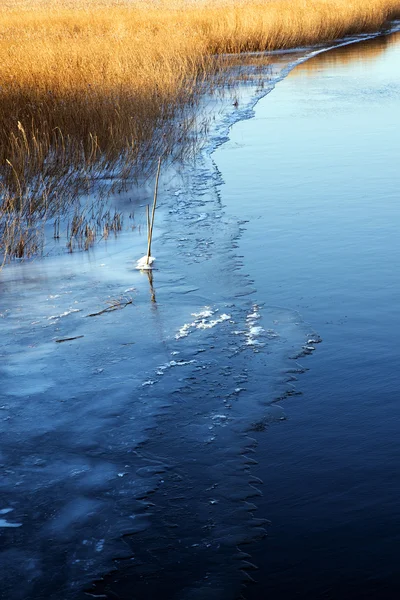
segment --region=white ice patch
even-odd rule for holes
[[[57,320],[61,318],[65,317],[73,313],[80,312],[81,312],[81,309],[70,309],[59,315],[55,315],[48,317],[48,320]]]
[[[199,329],[207,329],[215,327],[218,324],[230,319],[232,317],[231,316],[224,313],[219,317],[208,322],[202,322],[196,327]]]
[[[144,256],[138,260],[136,265],[136,269],[141,270],[149,270],[153,269],[152,265],[156,259],[155,258],[155,257],[150,256],[148,259],[147,256]]]
[[[155,381],[153,380],[148,380],[142,383],[142,387],[144,387],[154,385]]]
[[[180,328],[178,332],[175,336],[176,339],[180,339],[188,336],[193,325],[194,324],[185,324]]]
[[[264,332],[264,329],[260,326],[251,326],[249,330],[249,334],[254,337],[255,336],[257,336]]]
[[[22,523],[11,523],[5,519],[0,518],[0,528],[17,528],[22,526]],[[4,515],[9,513],[13,511],[13,509],[11,508],[5,508],[0,510],[0,515]]]
[[[246,341],[246,345],[251,346],[263,346],[264,344],[259,338],[263,336],[265,332],[264,328],[257,323],[261,317],[257,305],[253,305],[252,312],[247,315],[246,320],[246,330],[245,335]]]
[[[258,307],[254,306],[256,307],[253,307],[253,312],[248,315],[246,319],[246,321],[257,320],[260,318],[260,314],[257,309]]]
[[[179,361],[172,360],[162,365],[157,369],[156,373],[160,376],[164,375],[165,371],[173,367],[179,367],[189,365],[197,362],[195,360],[183,361],[185,360]]]
[[[210,429],[214,428],[216,426],[225,426],[227,423],[228,419],[227,415],[221,414],[216,414],[211,417],[213,424],[208,428]]]
[[[197,319],[205,319],[210,317],[213,316],[214,312],[209,307],[205,307],[204,310],[203,310],[198,313],[191,313],[193,314],[191,315]]]
[[[191,317],[195,317],[193,322],[185,324],[180,328],[175,336],[176,339],[180,339],[188,336],[192,331],[200,329],[210,329],[223,322],[232,319],[230,315],[224,313],[214,318],[212,318],[219,310],[213,310],[209,307],[205,307],[203,310],[197,313],[192,313]]]
[[[22,523],[11,523],[5,520],[0,518],[0,528],[17,528],[22,526]]]

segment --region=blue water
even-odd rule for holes
[[[400,124],[400,35],[332,51],[299,66],[257,105],[255,119],[235,125],[229,142],[220,148],[214,157],[224,179],[222,201],[233,211],[241,210],[248,222],[239,245],[245,267],[265,302],[297,309],[324,339],[299,385],[304,395],[284,402],[288,420],[257,436],[260,465],[254,472],[264,480],[264,495],[258,511],[272,520],[267,541],[256,548],[253,558],[261,570],[253,576],[261,583],[247,590],[246,598],[390,599],[399,598],[400,486],[399,316],[400,284],[398,275],[400,206],[399,134]]]

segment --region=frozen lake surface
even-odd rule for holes
[[[244,83],[236,92],[240,106],[233,110],[230,97],[215,103],[208,142],[191,167],[163,172],[153,248],[157,269],[147,275],[134,268],[146,249],[144,204],[151,198],[151,188],[121,192],[115,203],[127,214],[135,212],[136,231],[127,231],[87,253],[51,253],[46,259],[7,266],[1,276],[0,334],[2,339],[0,371],[1,489],[0,522],[1,599],[80,599],[88,590],[94,597],[195,599],[274,598],[366,598],[366,585],[388,599],[399,584],[396,556],[399,535],[398,420],[398,283],[396,277],[399,171],[399,38],[395,35],[316,55],[302,64],[309,50],[275,56],[266,88]],[[117,300],[122,308],[93,316]],[[275,89],[257,104],[253,119],[253,105],[277,81]],[[245,586],[249,576],[261,581],[256,587]]]

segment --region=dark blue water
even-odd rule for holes
[[[294,70],[274,91],[257,105],[255,119],[235,125],[229,143],[220,148],[214,157],[225,181],[221,199],[233,210],[240,210],[249,221],[239,247],[246,268],[266,302],[297,309],[324,338],[300,383],[303,395],[285,401],[288,420],[270,427],[267,433],[257,435],[259,465],[254,472],[264,480],[264,498],[258,502],[259,511],[271,519],[268,539],[254,550],[253,559],[261,569],[253,577],[261,583],[248,588],[245,598],[394,599],[400,595],[400,570],[398,564],[400,536],[400,389],[399,368],[400,355],[399,276],[400,239],[398,231],[400,220],[400,36],[339,49],[314,58]]]

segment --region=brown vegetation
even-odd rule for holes
[[[204,1],[76,0],[5,0],[0,16],[0,107],[0,221],[4,222],[0,250],[4,250],[4,224],[19,220],[21,229],[36,215],[41,218],[53,216],[70,203],[84,181],[91,181],[106,170],[118,176],[141,172],[160,155],[170,153],[187,130],[186,112],[204,88],[208,75],[218,68],[217,55],[291,47],[322,42],[358,32],[380,29],[390,19],[400,14],[400,0],[225,0]]]

